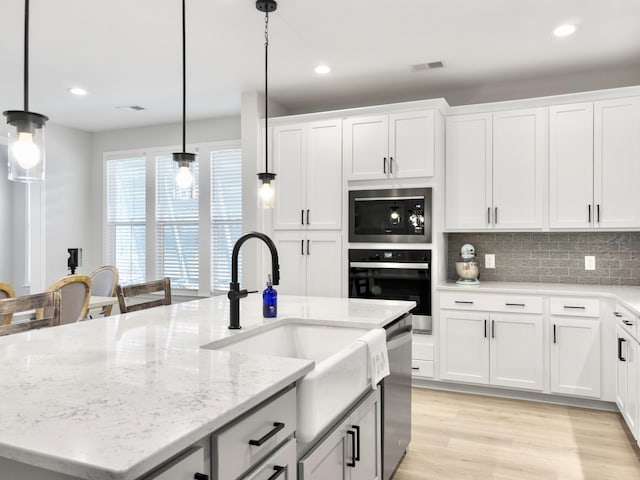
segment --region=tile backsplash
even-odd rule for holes
[[[448,233],[448,260],[447,271],[448,281],[456,280],[455,262],[460,260],[460,248],[466,243],[471,243],[476,249],[481,281],[496,281],[617,285],[640,285],[640,232],[607,233],[603,232],[582,232],[578,233]],[[485,269],[485,254],[495,254],[495,269]],[[585,256],[595,256],[596,270],[585,270]]]

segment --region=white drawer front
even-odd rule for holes
[[[460,293],[442,292],[440,298],[441,308],[481,311],[511,312],[520,313],[532,313],[539,314],[543,312],[543,298],[539,296],[504,294],[496,294]]]
[[[297,477],[296,440],[292,438],[272,455],[263,462],[251,473],[243,478],[246,480],[267,480],[282,470],[284,470],[278,478],[284,480],[295,480]]]
[[[234,479],[256,464],[294,432],[296,425],[296,389],[292,389],[214,437],[214,461],[217,466],[217,479]],[[278,432],[266,440],[260,445],[252,445],[249,441],[258,441],[265,437],[274,430]],[[285,425],[280,427],[280,423]]]
[[[638,324],[639,320],[638,317],[625,307],[619,304],[616,304],[614,312],[614,316],[616,317],[616,321],[620,326],[622,328],[632,335],[637,340],[639,331],[638,328]]]
[[[412,358],[420,360],[427,360],[434,361],[434,348],[433,344],[428,344],[420,342],[419,335],[414,335],[412,345]]]
[[[550,314],[555,315],[593,317],[600,317],[600,303],[598,299],[577,297],[550,297]]]
[[[412,360],[412,375],[416,377],[425,377],[432,378],[434,375],[434,362],[432,361],[416,360]]]
[[[183,456],[176,460],[171,464],[162,468],[161,471],[154,474],[148,477],[143,480],[188,480],[193,479],[196,473],[210,475],[205,469],[204,451],[202,447],[194,447]]]

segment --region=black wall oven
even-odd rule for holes
[[[366,190],[349,191],[349,242],[408,243],[431,243],[431,217],[432,193],[431,188],[405,188],[403,189]]]
[[[358,298],[397,300],[414,300],[418,305],[411,311],[413,315],[413,328],[416,333],[431,333],[432,327],[431,304],[431,250],[349,249],[349,298]]]

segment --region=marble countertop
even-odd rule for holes
[[[278,319],[262,319],[261,294],[254,294],[241,301],[241,330],[228,330],[229,303],[226,297],[215,297],[30,332],[0,337],[0,456],[60,473],[91,480],[133,480],[276,393],[313,369],[313,362],[299,359],[271,357],[202,349],[203,345],[271,322],[295,319],[320,321],[326,324],[374,328],[383,326],[413,308],[414,302],[331,298],[279,296]]]
[[[640,286],[616,286],[594,285],[562,284],[516,282],[482,281],[477,285],[460,285],[453,282],[449,282],[438,285],[438,291],[463,291],[470,292],[530,294],[569,296],[595,296],[612,298],[640,315]]]

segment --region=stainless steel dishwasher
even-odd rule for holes
[[[407,314],[386,326],[388,355],[389,359],[390,375],[384,379],[382,386],[382,456],[383,480],[389,480],[392,476],[405,453],[411,438],[411,375],[412,339],[411,335],[412,325],[412,314]]]

